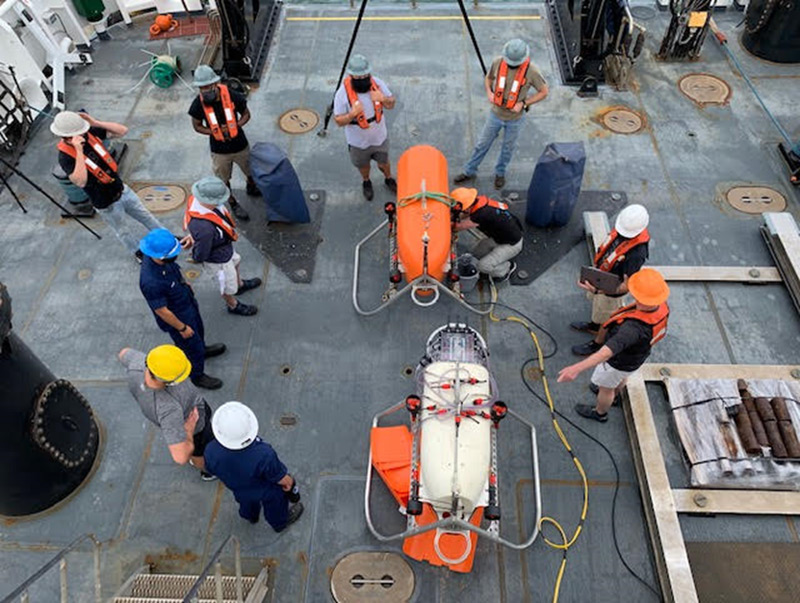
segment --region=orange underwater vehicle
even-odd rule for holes
[[[435,330],[428,340],[425,353],[416,370],[417,392],[401,402],[375,415],[372,424],[365,492],[365,513],[368,526],[373,535],[381,541],[403,540],[403,552],[411,558],[459,572],[468,572],[472,570],[478,535],[519,551],[529,547],[538,535],[541,516],[540,480],[535,426],[497,399],[497,388],[490,370],[486,344],[478,332],[465,324],[450,323]],[[532,533],[518,544],[502,537],[500,526],[501,512],[497,457],[499,425],[506,416],[520,422],[530,431],[533,486],[536,510]],[[373,469],[379,475],[406,516],[407,525],[403,532],[387,536],[377,529],[372,519],[371,504]],[[402,410],[408,411],[409,425],[380,426],[381,419]]]
[[[426,307],[436,303],[442,291],[472,311],[483,315],[489,310],[479,311],[464,300],[460,290],[459,277],[456,267],[456,222],[460,206],[449,196],[447,161],[441,151],[429,145],[417,145],[406,150],[398,160],[398,183],[397,202],[389,202],[384,207],[387,218],[356,245],[352,299],[355,308],[361,315],[372,315],[387,307],[408,291],[416,305]],[[384,295],[382,304],[373,310],[363,310],[358,303],[358,285],[361,247],[388,226],[389,244],[389,287]],[[405,287],[397,288],[405,280]]]

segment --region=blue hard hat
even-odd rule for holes
[[[180,243],[176,237],[168,230],[164,228],[158,228],[151,231],[140,240],[139,248],[143,254],[149,257],[160,260],[169,259],[175,257],[180,253],[181,247]]]

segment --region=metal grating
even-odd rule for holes
[[[139,574],[131,586],[130,597],[144,597],[181,600],[187,593],[197,579],[195,575],[145,574]],[[236,600],[236,578],[231,575],[222,577],[223,598]],[[215,599],[215,579],[209,575],[205,580],[198,593],[200,598]],[[255,577],[242,577],[243,593],[245,597],[255,582]]]
[[[679,90],[686,96],[701,107],[709,105],[724,105],[728,103],[732,93],[730,86],[722,79],[714,75],[699,73],[685,75],[678,82]]]

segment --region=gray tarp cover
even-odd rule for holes
[[[262,194],[265,201],[268,221],[292,223],[309,223],[310,217],[304,195],[297,175],[290,161],[282,149],[271,143],[262,143],[254,144],[251,150],[250,161],[252,176]]]

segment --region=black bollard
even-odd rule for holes
[[[98,427],[88,402],[69,382],[57,379],[11,329],[11,300],[4,285],[0,282],[0,459],[0,515],[17,517],[37,513],[48,509],[77,489],[89,475],[97,455],[99,440]]]

